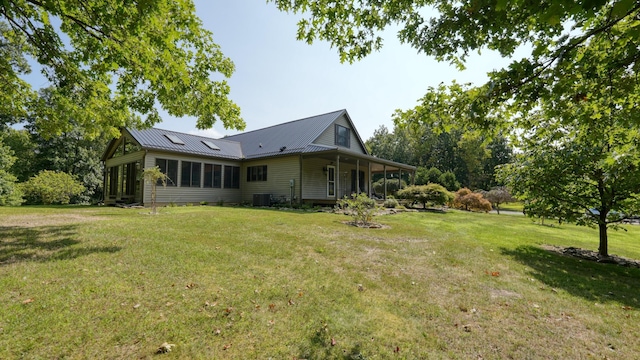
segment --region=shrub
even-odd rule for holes
[[[398,179],[387,179],[386,181],[387,195],[391,194],[395,194],[401,187],[403,188],[407,186],[406,182],[404,180],[400,180],[400,185]],[[384,195],[384,178],[373,183],[373,189],[376,194],[380,195]]]
[[[435,205],[443,205],[453,200],[455,197],[440,184],[431,183],[426,185],[421,185],[411,186],[403,189],[398,192],[399,197],[415,202],[419,202],[423,204],[423,208],[426,208],[427,203]]]
[[[28,202],[33,203],[41,203],[46,205],[53,204],[68,204],[72,197],[76,196],[85,191],[85,187],[78,181],[68,174],[63,172],[44,170],[24,183],[22,187]]]
[[[383,206],[386,208],[395,208],[399,206],[399,204],[397,200],[391,196],[390,196],[384,201]]]
[[[455,197],[453,204],[456,208],[468,211],[481,211],[488,212],[492,210],[492,207],[490,202],[482,196],[482,194],[473,192],[467,188],[462,188],[456,192]]]
[[[358,225],[367,225],[370,223],[373,216],[377,210],[377,205],[374,199],[370,199],[366,194],[362,193],[360,194],[352,194],[351,197],[346,197],[339,201],[338,205],[342,208],[347,210],[353,218],[355,223]]]

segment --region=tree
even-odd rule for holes
[[[517,197],[527,200],[538,209],[553,209],[559,221],[575,222],[580,225],[598,226],[599,232],[599,254],[604,257],[608,256],[608,228],[613,227],[627,217],[640,214],[640,150],[637,145],[640,141],[638,126],[640,122],[638,67],[622,59],[639,55],[635,41],[632,46],[626,36],[626,32],[631,24],[621,21],[606,31],[591,37],[589,44],[579,49],[580,61],[563,64],[556,69],[559,77],[550,88],[558,94],[555,98],[539,103],[539,108],[524,115],[520,121],[535,124],[524,133],[517,147],[522,149],[514,164],[503,168],[501,176]],[[609,57],[623,61],[615,64],[609,63]],[[573,95],[563,93],[563,89],[572,89]]]
[[[13,153],[11,149],[3,144],[3,136],[0,134],[0,206],[15,206],[19,205],[23,202],[22,193],[17,183],[17,178],[9,171],[16,159],[13,155]]]
[[[511,57],[522,43],[530,44],[531,54],[528,58],[514,59],[508,67],[491,73],[489,82],[479,91],[467,95],[471,97],[489,96],[500,102],[513,98],[533,109],[539,99],[553,97],[544,90],[544,82],[560,67],[579,60],[579,50],[590,43],[591,39],[617,27],[631,56],[614,56],[603,60],[604,64],[637,65],[639,49],[632,45],[640,36],[640,29],[632,24],[640,11],[640,3],[633,0],[596,0],[579,2],[564,0],[543,3],[523,1],[469,1],[453,2],[446,0],[370,0],[354,1],[270,0],[282,11],[298,13],[306,16],[298,22],[298,39],[310,44],[317,40],[325,40],[338,50],[341,61],[356,61],[381,48],[384,41],[379,34],[388,26],[397,26],[399,39],[420,52],[442,61],[448,61],[462,68],[470,53],[487,49],[495,50],[504,57]],[[464,117],[482,122],[486,120],[482,102],[472,102],[467,106],[449,111],[471,112]]]
[[[416,185],[425,185],[429,183],[438,183],[439,180],[442,174],[440,170],[435,167],[432,167],[428,169],[425,167],[418,167],[416,170],[416,182],[415,180]]]
[[[541,3],[524,1],[472,1],[452,2],[444,0],[380,0],[326,2],[273,0],[282,11],[304,11],[309,17],[300,21],[298,37],[312,43],[316,39],[327,40],[340,51],[342,61],[355,61],[381,47],[383,40],[376,34],[390,24],[400,24],[399,38],[425,54],[462,66],[470,52],[490,48],[505,57],[512,56],[521,44],[528,44],[532,51],[528,57],[513,60],[508,67],[491,72],[487,83],[474,87],[467,84],[443,84],[429,89],[413,111],[412,119],[444,129],[455,127],[470,130],[510,131],[520,138],[524,152],[516,157],[516,165],[504,167],[504,178],[510,178],[515,194],[526,199],[539,210],[556,209],[560,220],[597,223],[599,230],[599,253],[608,256],[607,227],[621,218],[636,212],[640,192],[631,174],[637,174],[637,136],[640,123],[640,48],[636,45],[640,34],[640,2],[633,0],[596,0],[579,2],[564,0]]]
[[[451,191],[455,191],[459,189],[460,187],[460,183],[458,182],[454,173],[450,171],[445,171],[440,177],[438,183],[444,186],[447,190]]]
[[[75,180],[73,176],[63,172],[44,170],[24,183],[22,187],[26,197],[30,203],[41,203],[46,205],[55,204],[69,204],[71,198],[80,194],[85,190],[81,183]]]
[[[172,116],[196,116],[198,128],[209,128],[219,119],[226,127],[244,129],[239,107],[228,98],[229,87],[225,80],[212,80],[214,75],[229,78],[235,69],[232,61],[224,56],[218,45],[213,42],[212,34],[203,28],[191,0],[126,1],[24,0],[0,1],[0,112],[5,122],[17,122],[32,116],[44,134],[53,135],[70,130],[69,120],[73,119],[85,130],[88,136],[94,136],[103,131],[110,131],[113,135],[122,126],[150,126],[160,120],[156,106],[161,106]],[[42,73],[53,86],[50,96],[51,107],[44,103],[20,76],[30,72],[26,56],[33,57],[42,67]]]
[[[161,171],[159,167],[155,166],[156,167],[150,167],[143,169],[142,174],[144,181],[151,186],[151,197],[152,213],[157,214],[156,202],[157,186],[159,184],[166,188],[167,180],[169,179],[167,175]]]
[[[454,200],[454,195],[445,189],[442,185],[431,183],[424,185],[416,185],[405,188],[398,191],[398,197],[410,200],[414,202],[419,202],[423,204],[423,208],[426,209],[427,202],[434,205],[444,205]]]
[[[500,187],[496,187],[487,192],[482,193],[484,198],[488,200],[493,206],[496,210],[499,215],[501,210],[499,208],[501,204],[510,202],[515,201],[507,187],[502,186]]]

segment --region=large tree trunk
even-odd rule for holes
[[[599,255],[603,257],[607,257],[609,256],[608,251],[608,245],[607,224],[600,221],[599,226]]]

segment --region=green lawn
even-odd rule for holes
[[[522,359],[526,358],[621,359],[640,358],[640,270],[577,260],[541,250],[542,243],[597,249],[597,230],[569,225],[551,227],[539,225],[524,217],[451,211],[445,214],[422,212],[377,217],[384,229],[360,229],[343,224],[350,218],[335,214],[224,207],[193,207],[161,208],[161,214],[153,217],[140,209],[61,207],[0,208],[0,358],[102,358],[303,359],[439,359]],[[640,260],[640,227],[627,226],[628,231],[610,231],[610,253]],[[155,356],[156,349],[165,341],[176,345],[171,353]]]

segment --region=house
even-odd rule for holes
[[[157,203],[250,203],[256,205],[268,205],[273,202],[290,202],[316,204],[333,204],[344,196],[357,192],[373,195],[371,183],[374,174],[380,174],[386,179],[394,175],[397,182],[403,173],[414,173],[416,167],[370,156],[346,109],[216,139],[154,128],[141,130],[123,129],[120,137],[111,141],[102,157],[105,166],[104,203],[150,203],[151,185],[145,184],[140,175],[143,168],[158,166],[170,179],[165,187],[157,187]],[[382,198],[387,194],[375,194]]]

